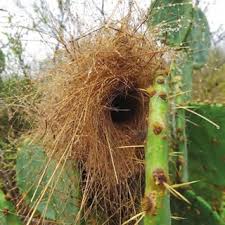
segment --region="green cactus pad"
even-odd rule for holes
[[[192,60],[186,52],[180,52],[175,61],[171,67],[171,75],[173,79],[178,77],[179,75],[181,79],[180,82],[181,84],[179,85],[181,89],[182,92],[185,92],[185,94],[180,96],[185,100],[190,99],[192,88],[192,78],[193,66],[193,62]],[[177,91],[176,89],[175,91]]]
[[[51,159],[48,163],[48,159],[43,149],[43,148],[28,141],[27,141],[19,148],[18,155],[16,165],[17,180],[17,184],[19,188],[20,192],[25,198],[26,203],[31,207],[35,206],[42,192],[45,191],[45,193],[42,198],[37,207],[37,210],[41,215],[44,218],[68,224],[74,224],[75,219],[79,210],[78,201],[80,193],[79,192],[79,182],[78,177],[75,171],[70,162],[66,162],[66,166],[59,165],[54,177],[50,183],[49,182],[58,164],[55,160]],[[45,186],[49,183],[48,187]]]
[[[188,204],[181,200],[173,199],[172,200],[172,210],[174,218],[173,222],[173,225],[224,225],[220,217],[216,211],[201,197],[196,194],[195,192],[189,190],[187,191],[182,192],[182,195],[186,197],[191,203],[191,205]],[[178,218],[176,220],[175,217],[176,217]]]
[[[206,17],[204,13],[198,8],[193,8],[193,15],[191,28],[189,32],[186,40],[187,44],[190,48],[189,53],[190,53],[193,60],[193,65],[195,69],[199,69],[206,64],[206,63],[208,59],[209,50],[211,42],[210,39],[210,32],[208,22]]]
[[[149,13],[149,18],[148,20],[149,26],[160,40],[165,43],[171,46],[178,46],[182,45],[189,30],[192,19],[192,0],[155,0],[151,5]]]
[[[218,125],[221,129],[218,129],[209,122],[197,115],[192,113],[188,113],[187,119],[193,123],[188,123],[187,131],[189,143],[188,150],[189,148],[189,164],[188,162],[189,170],[190,180],[201,180],[193,186],[195,192],[206,200],[212,207],[218,211],[220,211],[223,204],[223,198],[225,187],[225,118],[225,107],[221,105],[194,105],[195,108],[194,111],[207,119],[209,119]]]

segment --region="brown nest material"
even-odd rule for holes
[[[163,68],[162,55],[164,50],[157,48],[148,35],[137,34],[130,29],[121,29],[116,31],[112,29],[104,29],[87,38],[80,41],[77,45],[76,51],[74,51],[72,60],[66,60],[50,72],[41,85],[43,86],[42,91],[43,96],[39,108],[41,115],[38,125],[40,129],[40,136],[44,137],[44,141],[48,154],[64,160],[71,159],[78,165],[81,175],[81,187],[83,195],[83,203],[84,215],[88,217],[89,212],[96,212],[102,219],[100,223],[113,224],[118,225],[138,211],[138,206],[143,192],[144,162],[143,164],[144,152],[143,148],[146,131],[148,107],[148,96],[144,90],[151,85],[154,78]]]

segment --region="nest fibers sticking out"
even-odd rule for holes
[[[123,29],[116,31],[111,29],[103,30],[79,42],[79,46],[73,53],[73,60],[66,60],[50,72],[44,82],[43,93],[43,97],[40,105],[41,117],[38,122],[41,137],[44,129],[44,141],[47,153],[59,158],[63,157],[63,160],[72,159],[79,168],[81,176],[81,187],[83,195],[83,208],[86,212],[96,210],[109,224],[119,224],[136,213],[143,193],[144,163],[144,147],[137,147],[144,144],[147,126],[148,102],[149,98],[143,90],[150,86],[154,78],[163,68],[162,53],[147,35],[138,34],[128,29]]]

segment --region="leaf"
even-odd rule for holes
[[[50,181],[58,164],[54,159],[49,161],[42,147],[31,143],[28,139],[20,148],[18,154],[16,166],[16,171],[17,175],[16,179],[21,195],[26,196],[25,200],[30,207],[34,207],[39,199],[42,192],[46,189],[45,194],[38,205],[37,210],[42,216],[42,217],[47,219],[54,220],[73,225],[79,209],[78,201],[80,196],[79,185],[79,179],[76,170],[73,166],[71,162],[67,161],[64,168],[60,165],[53,178],[51,182]],[[41,181],[40,179],[45,169],[46,170]],[[49,185],[46,187],[49,182]]]
[[[202,11],[201,9],[195,7],[194,9],[193,7],[193,13],[192,24],[186,40],[186,44],[190,47],[188,51],[191,56],[193,60],[193,64],[195,69],[199,69],[207,62],[209,53],[209,49],[211,44],[209,27],[207,19],[205,15]]]
[[[18,216],[16,215],[15,210],[15,209],[12,203],[6,200],[4,193],[0,190],[0,224],[3,225],[22,225],[22,223]]]
[[[190,24],[192,20],[192,0],[155,0],[151,5],[148,22],[150,28],[162,42],[168,45],[173,46],[180,47],[183,43],[190,28]]]

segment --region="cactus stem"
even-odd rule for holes
[[[154,95],[150,98],[149,107],[148,130],[147,139],[147,143],[145,151],[145,172],[146,170],[145,196],[142,203],[142,208],[145,213],[144,220],[144,225],[170,225],[171,223],[170,205],[169,198],[169,192],[164,184],[169,182],[168,169],[169,156],[168,132],[169,134],[168,125],[168,102],[166,101],[168,92],[167,87],[167,80],[165,76],[158,76],[151,90],[155,91]]]

